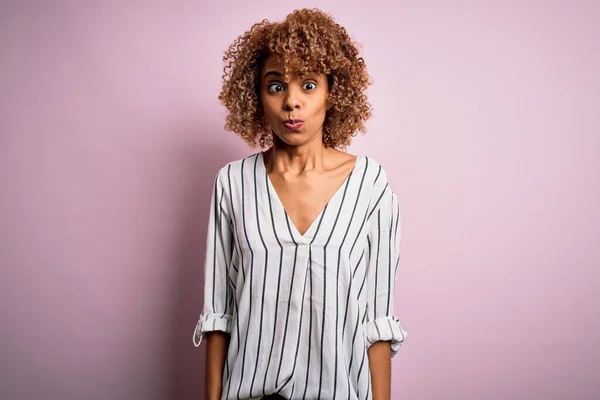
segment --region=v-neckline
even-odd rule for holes
[[[299,231],[296,225],[289,215],[275,188],[270,179],[264,160],[264,154],[261,150],[258,154],[260,158],[260,163],[264,173],[268,188],[268,197],[272,194],[274,198],[281,207],[289,225],[293,231],[294,235],[302,242],[311,237],[313,231],[319,223],[328,207],[338,196],[347,184],[349,180],[358,168],[359,162],[362,158],[360,155],[356,157],[354,166],[350,172],[343,181],[310,224],[306,231],[302,235]]]

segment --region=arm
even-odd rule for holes
[[[375,204],[370,217],[368,261],[367,272],[367,317],[364,329],[368,348],[368,356],[371,378],[373,400],[389,400],[391,396],[391,360],[397,353],[407,334],[399,324],[399,319],[394,316],[394,291],[398,266],[400,257],[400,208],[398,200],[388,183],[385,172],[381,171],[380,181],[375,185],[373,205]]]
[[[222,376],[230,338],[228,334],[218,331],[208,332],[206,337],[207,343],[206,370],[206,400],[220,400],[222,393]]]
[[[391,347],[389,341],[378,341],[368,348],[368,359],[371,372],[371,376],[373,400],[391,400]]]
[[[194,344],[197,348],[206,337],[207,343],[206,368],[206,398],[217,400],[221,398],[225,366],[233,318],[235,297],[234,290],[229,281],[236,278],[232,273],[230,267],[233,251],[233,233],[227,206],[225,187],[222,182],[219,173],[214,182],[207,232],[205,259],[204,305],[201,314],[194,331]]]

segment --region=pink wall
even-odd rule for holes
[[[202,399],[204,346],[195,350],[190,339],[202,302],[204,241],[212,179],[220,165],[255,151],[222,129],[222,110],[216,98],[220,85],[221,53],[234,37],[261,18],[280,19],[294,7],[316,6],[333,13],[364,46],[364,54],[375,84],[370,93],[375,112],[367,136],[357,138],[350,152],[370,155],[387,167],[403,208],[403,250],[396,308],[409,337],[393,365],[393,398],[428,400],[451,399],[599,399],[600,321],[598,294],[600,287],[600,45],[600,5],[591,1],[551,2],[517,1],[495,2],[362,2],[326,1],[298,4],[279,2],[213,2],[175,0],[142,2],[1,2],[0,15],[0,399]]]

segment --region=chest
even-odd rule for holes
[[[271,176],[270,180],[275,193],[290,219],[300,234],[304,234],[338,191],[343,183],[345,177],[341,175],[339,176],[324,176],[302,177],[287,180],[279,176]]]

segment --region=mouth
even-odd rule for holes
[[[300,119],[290,119],[283,121],[283,125],[290,130],[298,131],[303,125],[304,121]]]

